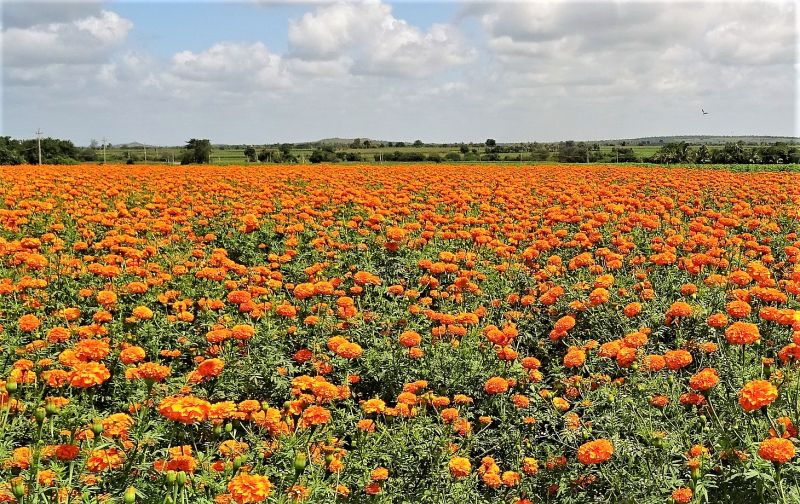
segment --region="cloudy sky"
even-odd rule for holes
[[[601,139],[675,134],[798,135],[798,8],[794,2],[633,2],[617,1],[443,2],[415,3],[380,0],[327,2],[230,2],[2,1],[2,134],[28,138],[37,129],[82,145],[105,136],[113,143],[137,141],[153,144],[179,144],[191,137],[209,138],[216,143],[253,143],[312,140],[327,137],[365,137],[390,140],[460,141],[493,138],[502,141]]]

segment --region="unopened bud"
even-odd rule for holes
[[[91,431],[97,436],[101,434],[102,433],[104,429],[102,424],[100,421],[96,421],[92,424],[91,429]]]
[[[304,452],[298,452],[294,460],[294,465],[295,473],[299,475],[303,472],[307,464],[307,458]]]
[[[124,504],[134,504],[136,499],[136,492],[135,488],[131,486],[127,488],[124,494],[124,498],[123,500]]]

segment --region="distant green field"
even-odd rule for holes
[[[106,158],[109,163],[125,163],[130,159],[136,163],[162,164],[179,163],[183,151],[182,147],[150,147],[146,148],[140,147],[123,148],[115,147],[106,150]],[[449,153],[460,153],[459,147],[426,146],[418,147],[408,146],[400,147],[374,147],[355,149],[344,147],[336,148],[337,152],[357,153],[362,157],[362,162],[375,163],[375,156],[381,153],[385,156],[396,152],[407,153],[419,153],[427,156],[438,154],[444,162],[453,162],[444,158]],[[243,149],[234,147],[214,147],[211,154],[211,164],[226,165],[247,163]],[[546,161],[532,161],[530,152],[498,153],[500,162],[549,163],[557,162],[557,149],[550,145],[550,158]],[[633,150],[640,163],[658,152],[661,145],[625,146]],[[307,163],[313,151],[311,148],[295,148],[290,151],[301,163]],[[599,145],[599,152],[605,155],[605,159],[597,162],[615,162],[612,145]],[[470,147],[470,151],[480,155],[486,154],[483,146]],[[263,151],[265,146],[254,146],[257,152]],[[274,146],[267,146],[268,151],[278,151]],[[102,161],[102,151],[98,151],[98,161]],[[481,162],[474,159],[469,159],[462,162]]]

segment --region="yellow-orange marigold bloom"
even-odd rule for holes
[[[492,395],[506,392],[509,388],[509,382],[505,378],[499,377],[491,377],[486,383],[484,387],[485,392]]]
[[[107,308],[115,304],[117,300],[117,296],[114,292],[107,290],[103,290],[98,293],[96,297],[98,304],[106,308]]]
[[[389,473],[388,469],[383,467],[379,467],[370,472],[370,476],[371,480],[376,481],[382,481],[388,479]]]
[[[211,406],[209,402],[192,396],[181,397],[177,396],[171,396],[162,400],[158,407],[159,412],[168,419],[188,425],[205,421],[208,417],[209,411]]]
[[[722,313],[717,313],[710,315],[707,319],[707,324],[711,327],[719,329],[723,327],[728,324],[728,319],[726,315]]]
[[[501,477],[503,484],[509,487],[514,487],[518,485],[521,480],[521,477],[519,473],[514,471],[504,471]]]
[[[625,316],[629,318],[633,317],[637,315],[642,312],[642,307],[641,303],[636,302],[632,302],[625,306],[623,311]]]
[[[408,330],[400,334],[399,339],[400,344],[408,348],[414,347],[418,346],[421,342],[421,336],[417,332]]]
[[[119,357],[120,361],[124,364],[134,364],[142,361],[146,356],[145,350],[138,346],[131,346],[121,351]]]
[[[216,358],[207,359],[200,363],[197,369],[197,371],[201,376],[206,377],[214,377],[218,376],[224,368],[225,364],[223,360]]]
[[[670,370],[677,370],[687,366],[692,363],[692,356],[688,351],[681,349],[669,351],[664,354],[664,359],[667,366]]]
[[[744,385],[739,394],[739,403],[745,411],[750,412],[769,405],[778,397],[778,390],[773,384],[765,380],[753,380]]]
[[[349,359],[354,359],[359,357],[363,354],[363,350],[361,346],[356,343],[350,342],[344,342],[338,346],[335,352],[338,356]]]
[[[581,445],[578,450],[578,459],[583,465],[597,464],[602,463],[610,459],[614,451],[613,443],[606,439],[600,439],[588,442]]]
[[[525,474],[529,476],[535,475],[539,470],[539,466],[538,462],[535,458],[529,457],[525,457],[523,460],[523,465],[522,469]]]
[[[699,391],[706,391],[718,384],[720,380],[718,373],[715,368],[705,368],[692,376],[689,381],[689,386],[693,389]]]
[[[760,335],[758,327],[754,324],[740,321],[734,323],[726,329],[725,334],[726,339],[730,344],[739,345],[750,344],[754,343],[760,339]]]
[[[563,365],[568,368],[573,368],[582,366],[585,362],[586,358],[586,354],[584,350],[576,347],[570,347],[568,351],[565,355],[563,359]]]
[[[74,365],[72,370],[69,374],[69,382],[71,386],[79,388],[87,388],[101,384],[110,378],[110,372],[103,363],[89,362],[79,362]]]
[[[470,461],[466,458],[462,457],[454,457],[450,459],[448,466],[450,473],[453,477],[458,479],[466,477],[471,473],[471,465]]]
[[[227,487],[228,491],[233,499],[238,504],[245,504],[263,502],[270,494],[272,489],[272,485],[266,476],[242,473],[232,478]]]
[[[693,492],[690,488],[686,487],[682,487],[676,489],[672,491],[671,496],[672,500],[677,504],[688,504],[691,500],[693,496]]]
[[[726,311],[731,317],[740,318],[744,318],[749,316],[751,312],[752,308],[747,302],[739,300],[735,300],[730,302],[726,306]]]
[[[326,409],[320,406],[312,405],[305,409],[302,414],[301,422],[305,427],[325,424],[331,420],[331,413]]]
[[[776,463],[781,464],[785,463],[794,458],[796,451],[793,443],[788,439],[774,437],[776,438],[768,438],[761,443],[758,450],[758,455],[763,459]]]
[[[154,315],[153,311],[149,308],[145,306],[138,306],[132,310],[132,314],[136,319],[141,320],[148,320],[152,319]]]
[[[39,327],[40,323],[39,319],[35,315],[31,314],[27,314],[22,316],[18,319],[18,326],[21,331],[26,332],[31,332],[35,330]]]
[[[99,361],[106,357],[110,351],[110,346],[105,340],[85,339],[76,343],[74,347],[75,356],[80,360],[85,361]]]

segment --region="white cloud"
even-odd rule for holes
[[[176,77],[187,81],[202,82],[228,82],[235,86],[258,86],[268,88],[287,86],[289,79],[280,56],[269,52],[265,45],[259,42],[250,44],[227,42],[220,42],[201,52],[181,51],[172,57],[170,71]]]
[[[21,67],[34,67],[52,64],[74,64],[97,63],[106,58],[124,42],[132,26],[132,22],[111,11],[103,10],[96,14],[64,22],[50,22],[24,27],[11,27],[2,32],[4,66]]]
[[[495,71],[513,86],[553,88],[560,86],[572,87],[576,93],[598,91],[589,89],[601,85],[604,93],[625,94],[638,91],[669,95],[694,95],[708,93],[715,89],[741,85],[744,91],[755,82],[773,88],[795,60],[795,9],[792,3],[724,2],[590,2],[551,1],[547,2],[481,4],[468,6],[464,15],[478,18],[489,37],[487,48],[493,56]],[[778,68],[756,71],[745,68],[753,65],[785,65]],[[723,67],[737,65],[738,71],[731,81],[730,71]]]
[[[336,61],[347,66],[351,73],[365,75],[384,75],[414,77],[424,77],[453,66],[463,65],[475,59],[476,51],[467,46],[458,30],[450,25],[438,23],[431,26],[426,32],[392,15],[392,6],[375,1],[352,3],[338,3],[319,7],[296,20],[290,21],[288,37],[291,57],[304,61]],[[322,66],[316,69],[326,72],[330,68]]]
[[[100,11],[106,0],[50,0],[42,1],[20,0],[3,1],[2,18],[2,24],[4,28],[27,28],[33,26],[54,23],[64,23],[88,17],[93,15]]]

